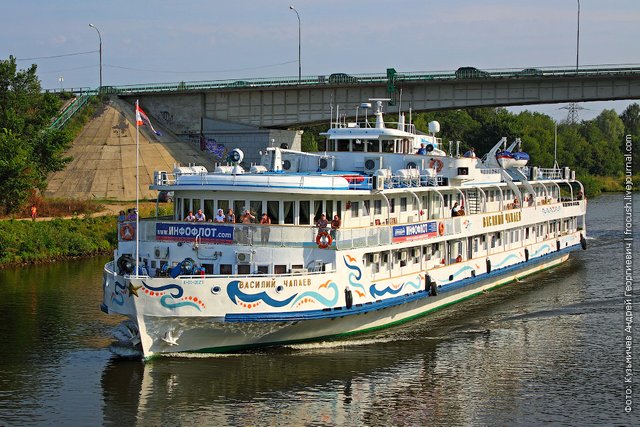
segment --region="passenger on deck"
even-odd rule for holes
[[[122,210],[119,212],[118,221],[121,222],[122,222],[126,220],[126,215],[124,210]]]
[[[223,223],[225,222],[225,218],[223,209],[218,209],[217,214],[214,219],[214,222],[217,223]]]
[[[325,213],[322,213],[320,219],[317,221],[316,226],[320,229],[326,229],[328,226],[328,221],[326,218],[326,217]]]
[[[514,198],[513,204],[513,208],[516,209],[520,208],[519,198],[518,200],[518,198]]]
[[[233,223],[232,224],[236,222],[236,218],[232,208],[230,208],[227,213],[226,217],[225,222],[229,223]]]
[[[196,222],[206,222],[206,217],[204,213],[203,214],[202,209],[198,209],[198,210],[195,216]]]
[[[129,221],[135,221],[137,218],[137,214],[135,209],[134,208],[130,208],[129,210],[128,208],[127,219]]]
[[[468,151],[464,153],[464,157],[471,158],[475,158],[476,156],[475,151],[473,147],[471,147]]]
[[[336,214],[331,222],[331,235],[334,240],[336,236],[336,230],[338,230],[341,226],[341,221],[338,215]]]
[[[242,223],[244,224],[248,224],[252,223],[252,221],[256,219],[250,212],[249,210],[245,210],[245,211],[242,217]]]
[[[451,217],[460,216],[460,209],[458,205],[458,202],[455,202],[453,206],[451,212]]]
[[[188,222],[194,222],[196,221],[196,217],[194,216],[192,211],[189,211],[188,215],[186,216],[184,220]]]
[[[421,147],[418,150],[416,154],[421,155],[427,155],[427,150],[426,152],[425,144],[423,143],[421,143]]]
[[[261,230],[261,243],[264,244],[268,243],[270,234],[270,230],[269,227],[263,227]],[[260,225],[266,226],[271,225],[271,220],[267,213],[266,212],[262,214],[260,221]]]

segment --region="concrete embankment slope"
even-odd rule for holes
[[[118,99],[114,98],[100,109],[75,140],[66,154],[74,158],[64,170],[53,174],[49,178],[48,188],[45,193],[46,197],[85,199],[91,198],[121,200],[136,200],[136,149],[135,106]],[[139,140],[139,169],[140,173],[139,190],[141,198],[155,198],[158,192],[149,190],[154,171],[161,170],[171,172],[175,164],[185,165],[192,163],[202,165],[211,171],[214,165],[209,158],[192,144],[180,141],[167,129],[162,128],[157,121],[151,117],[154,127],[161,132],[162,136],[155,135],[145,126],[140,127]]]

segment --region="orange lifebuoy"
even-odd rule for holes
[[[444,235],[445,229],[444,223],[442,222],[440,222],[438,227],[438,231],[440,236]]]
[[[436,170],[436,172],[440,172],[442,170],[443,166],[443,161],[439,159],[435,159],[433,157],[430,161],[429,166],[431,168],[435,168]]]
[[[325,230],[322,230],[317,234],[316,239],[316,243],[320,249],[325,249],[332,245],[332,238],[330,234]]]
[[[123,224],[120,229],[120,235],[123,240],[127,240],[128,241],[132,240],[135,236],[135,228],[130,224]]]

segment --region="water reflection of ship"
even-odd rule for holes
[[[360,340],[326,344],[303,345],[261,352],[227,355],[161,358],[145,364],[116,358],[110,360],[103,373],[102,380],[105,422],[118,421],[126,425],[142,419],[151,424],[173,423],[180,421],[170,417],[183,417],[188,413],[202,421],[215,419],[218,425],[232,424],[232,419],[261,420],[277,415],[279,425],[283,424],[282,413],[275,414],[274,401],[282,408],[290,396],[292,405],[285,416],[293,425],[305,421],[322,423],[323,417],[329,417],[324,422],[348,424],[346,417],[352,410],[349,406],[373,400],[389,382],[381,379],[408,375],[407,368],[419,370],[424,360],[430,359],[434,353],[435,340],[426,340],[405,346],[403,342],[369,342]],[[173,415],[167,412],[166,408],[172,408]]]

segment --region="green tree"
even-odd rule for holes
[[[33,190],[46,188],[46,178],[48,173],[62,169],[69,159],[62,156],[68,145],[71,139],[66,132],[48,129],[49,124],[60,108],[61,102],[55,95],[42,93],[41,86],[36,74],[35,64],[25,70],[18,70],[15,58],[10,56],[8,60],[0,60],[0,124],[2,149],[0,165],[0,174],[3,190],[0,199],[5,212],[12,212],[19,208]]]

